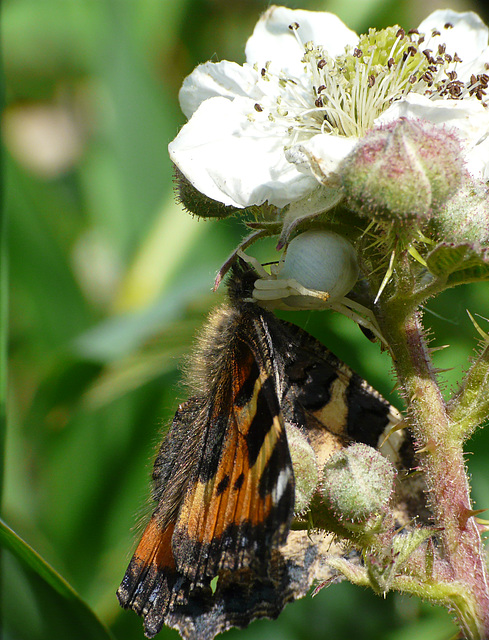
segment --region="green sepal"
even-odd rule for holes
[[[457,434],[462,439],[468,438],[477,427],[482,424],[489,414],[489,346],[486,345],[467,373],[459,390],[451,399],[447,407],[450,418],[454,424],[452,433]]]
[[[465,283],[481,281],[489,279],[489,248],[483,248],[472,243],[461,244],[457,245],[454,244],[442,243],[435,248],[426,258],[427,267],[432,274],[441,279],[445,280],[447,287],[450,287]]]
[[[424,528],[417,528],[408,532],[403,531],[393,536],[390,552],[380,556],[377,549],[372,553],[366,553],[364,558],[371,586],[376,593],[383,595],[389,591],[395,578],[400,572],[405,562],[409,560],[418,547],[433,535],[433,530]]]

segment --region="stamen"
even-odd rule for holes
[[[295,78],[271,71],[269,62],[260,69],[255,66],[260,82],[272,83],[264,92],[266,96],[276,95],[274,104],[264,99],[254,105],[255,112],[267,111],[268,119],[283,127],[289,138],[288,146],[309,138],[318,133],[348,136],[362,136],[373,124],[376,118],[394,102],[414,91],[429,98],[460,99],[473,95],[486,106],[486,93],[489,83],[489,74],[474,75],[465,83],[458,78],[456,67],[462,61],[456,53],[447,52],[446,44],[433,41],[436,57],[429,45],[432,38],[440,36],[440,32],[435,29],[427,37],[414,29],[406,33],[402,28],[392,27],[379,31],[372,29],[360,37],[357,46],[346,48],[345,53],[333,58],[320,46],[302,40],[300,25],[295,22],[288,26],[304,53],[303,60],[306,77]],[[447,23],[444,28],[449,30],[453,25]],[[485,68],[489,71],[489,61]],[[426,48],[421,50],[424,41]]]

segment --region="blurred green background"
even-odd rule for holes
[[[268,2],[247,0],[3,0],[2,33],[6,107],[2,115],[4,208],[8,218],[10,270],[9,306],[10,310],[8,410],[2,519],[74,587],[81,600],[4,527],[0,533],[5,549],[2,558],[3,634],[9,640],[48,640],[108,637],[83,603],[87,604],[118,640],[143,639],[140,618],[119,608],[115,593],[134,547],[137,516],[145,511],[154,449],[184,393],[178,369],[209,309],[223,297],[211,292],[214,273],[245,232],[239,221],[201,222],[186,215],[175,201],[167,145],[184,122],[176,95],[183,79],[200,61],[227,59],[243,62],[245,41]],[[353,638],[396,640],[449,639],[456,631],[445,611],[393,594],[384,599],[343,583],[289,606],[276,622],[255,622],[246,631],[229,631],[227,638],[298,640]],[[476,334],[464,310],[489,316],[488,286],[481,285],[455,290],[428,305],[426,320],[433,334],[433,346],[452,345],[437,355],[437,367],[454,369],[444,375],[446,392],[454,388],[476,345]],[[329,312],[288,315],[324,342],[396,404],[390,361],[349,320]],[[445,2],[368,0],[294,1],[290,7],[334,11],[356,31],[397,23],[409,29]],[[467,457],[477,508],[489,506],[488,433],[479,430],[469,445],[474,454]],[[452,9],[480,11],[474,2],[451,2]],[[270,245],[256,248],[257,256],[266,258]],[[177,638],[177,633],[164,629],[159,638]]]

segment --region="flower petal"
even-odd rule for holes
[[[233,62],[224,61],[217,63],[207,62],[196,67],[192,73],[184,79],[179,95],[180,104],[183,112],[189,119],[203,101],[212,97],[223,96],[231,99],[237,96],[247,96],[252,97],[256,91],[257,73],[253,68],[246,64],[241,66]]]
[[[419,32],[427,35],[422,47],[432,49],[436,54],[439,44],[446,44],[448,53],[452,54],[457,53],[464,63],[474,59],[488,46],[489,29],[474,12],[459,13],[451,10],[438,10],[429,15],[418,27]],[[433,29],[442,32],[440,36],[430,37]],[[449,28],[445,28],[446,24],[454,25]]]
[[[402,117],[417,119],[421,118],[436,124],[452,127],[457,131],[464,145],[467,167],[473,175],[479,177],[488,175],[489,169],[489,155],[486,151],[489,137],[489,113],[479,100],[469,98],[462,100],[432,100],[422,95],[410,93],[403,99],[395,102],[375,121],[375,125],[384,124]]]
[[[304,74],[304,66],[301,61],[304,55],[304,44],[312,40],[317,45],[323,45],[330,55],[334,56],[344,53],[346,45],[355,46],[358,42],[358,35],[347,27],[336,15],[326,12],[316,12],[301,10],[292,10],[285,7],[272,6],[262,15],[246,45],[246,58],[249,64],[257,64],[263,66],[267,61],[271,63],[270,68],[276,72],[281,70],[298,78]],[[288,27],[295,22],[300,26],[296,33]]]
[[[336,182],[335,175],[341,162],[352,150],[358,141],[357,137],[349,137],[339,136],[332,134],[317,134],[310,139],[294,146],[286,151],[286,156],[289,161],[295,163],[300,171],[307,172],[311,172],[320,183],[326,185],[336,186]]]
[[[225,204],[243,208],[255,204],[259,205],[267,201],[273,205],[281,207],[303,196],[316,186],[316,181],[310,176],[300,173],[294,165],[287,162],[283,151],[284,131],[282,127],[273,127],[265,116],[254,111],[254,101],[246,98],[229,99],[222,97],[214,97],[203,102],[169,147],[171,159],[197,189],[209,197]]]
[[[457,78],[465,82],[469,81],[472,75],[486,74],[489,67],[489,47],[485,47],[476,58],[471,59],[466,62],[458,63],[455,68],[457,72]]]

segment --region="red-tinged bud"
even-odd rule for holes
[[[489,192],[487,186],[482,183],[474,183],[468,180],[447,203],[445,207],[434,216],[433,221],[439,240],[457,244],[470,242],[487,246],[489,242]]]
[[[369,131],[342,164],[341,176],[344,190],[349,206],[360,215],[378,221],[403,222],[416,221],[420,227],[431,218],[457,190],[464,174],[464,170],[460,143],[455,134],[446,129],[423,120],[401,118],[396,121]]]

